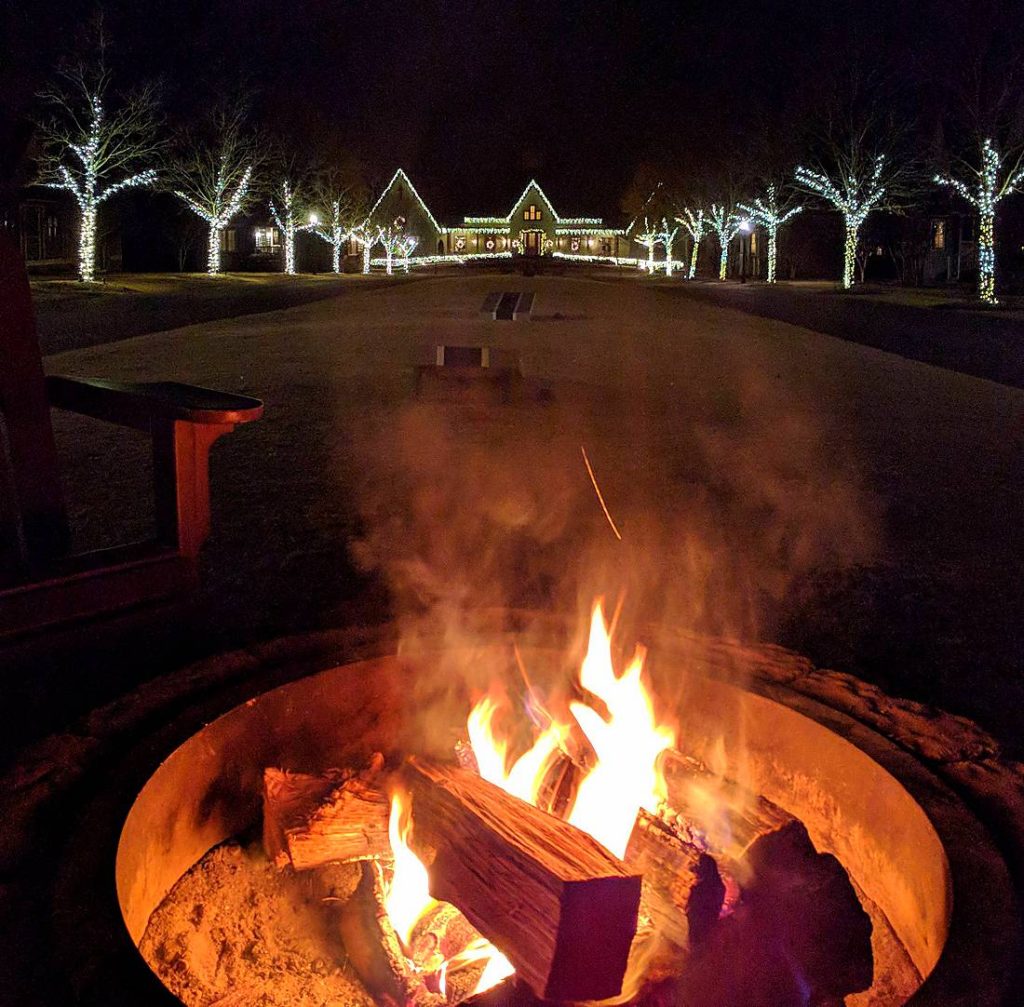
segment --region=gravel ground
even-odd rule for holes
[[[208,651],[293,630],[377,620],[409,608],[477,604],[586,605],[595,593],[626,594],[625,618],[641,615],[703,631],[776,641],[804,652],[820,665],[852,671],[893,691],[976,717],[1011,745],[1018,744],[1023,614],[1020,593],[1024,393],[776,321],[660,293],[638,279],[530,278],[469,274],[359,291],[284,311],[212,322],[48,357],[49,372],[128,379],[174,379],[258,395],[267,402],[266,418],[223,440],[213,454],[214,532],[204,560],[208,628],[195,649]],[[87,420],[59,415],[56,425],[77,537],[82,546],[142,534],[149,525],[145,440]],[[518,350],[526,379],[511,403],[500,405],[469,388],[445,401],[415,396],[414,366],[423,345],[444,341]],[[532,322],[495,323],[478,315],[485,294],[502,289],[534,289],[537,299]],[[621,541],[600,509],[581,455],[584,446]]]

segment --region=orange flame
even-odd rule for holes
[[[571,712],[595,750],[597,763],[580,785],[569,819],[570,823],[587,832],[618,857],[623,857],[639,810],[654,812],[665,796],[665,782],[658,769],[659,755],[676,744],[675,731],[658,723],[652,699],[642,679],[646,651],[639,646],[621,678],[617,676],[613,666],[610,637],[599,600],[593,609],[588,650],[582,665],[580,680],[583,687],[603,701],[610,713],[607,720],[590,706],[575,701],[570,706]]]
[[[675,731],[658,721],[652,697],[643,680],[645,653],[639,646],[621,677],[615,673],[610,636],[600,599],[593,607],[587,653],[582,663],[579,681],[585,690],[603,702],[607,716],[585,702],[570,703],[571,714],[593,748],[598,759],[580,783],[568,820],[620,857],[624,856],[640,808],[654,813],[665,796],[665,784],[658,767],[659,755],[676,744]],[[529,749],[509,765],[509,741],[495,729],[502,702],[490,694],[474,705],[467,719],[467,731],[481,776],[509,793],[536,806],[546,778],[563,752],[574,725],[551,720]],[[406,843],[411,826],[402,794],[393,795],[389,830],[396,867],[385,905],[391,921],[407,948],[418,919],[436,904],[429,891],[427,870]],[[474,994],[487,990],[515,972],[509,960],[492,944],[481,936],[441,965],[439,983],[444,994],[449,973],[485,961]]]

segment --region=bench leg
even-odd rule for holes
[[[157,533],[160,540],[187,558],[195,560],[210,532],[209,451],[215,440],[233,429],[234,424],[197,424],[180,421],[159,421],[153,428],[153,454]]]

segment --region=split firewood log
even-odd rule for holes
[[[433,764],[411,757],[400,775],[412,798],[411,846],[430,871],[431,895],[459,907],[473,926],[507,955],[521,980],[540,998],[556,1000],[601,1000],[620,994],[638,919],[641,878],[589,836],[560,820],[513,797],[469,771],[456,766]]]
[[[332,862],[351,862],[390,856],[388,829],[390,802],[383,788],[383,757],[375,754],[368,768],[361,771],[335,771],[320,775],[310,775],[269,768],[264,771],[263,840],[266,853],[278,867],[291,866],[296,870],[306,870]]]

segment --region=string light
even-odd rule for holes
[[[394,185],[401,181],[407,186],[410,192],[438,234],[447,233],[447,229],[442,227],[433,216],[425,203],[419,195],[413,184],[403,169],[399,168],[370,210],[361,226],[367,227],[374,214]]]
[[[246,167],[233,193],[229,194],[230,184],[226,162],[222,159],[215,181],[206,204],[201,204],[185,193],[177,189],[174,194],[184,201],[188,207],[209,225],[207,265],[207,273],[212,276],[221,273],[221,255],[222,233],[230,221],[240,209],[248,191],[253,166]]]
[[[766,196],[755,198],[750,205],[740,204],[738,208],[749,215],[755,224],[759,224],[766,230],[768,238],[767,265],[767,282],[773,285],[776,281],[777,246],[778,229],[787,221],[804,209],[799,206],[788,208],[779,204],[776,186],[772,184],[768,186]]]
[[[700,242],[703,236],[707,231],[707,223],[704,209],[700,208],[695,211],[684,207],[682,216],[674,219],[683,226],[691,238],[691,252],[688,273],[688,279],[694,279],[696,275],[697,263]]]
[[[664,270],[665,268],[666,277],[671,278],[673,274],[674,261],[672,257],[672,251],[674,242],[679,229],[678,226],[670,230],[668,220],[663,217],[661,223],[660,239],[665,251]]]
[[[318,216],[314,213],[310,213],[309,230],[332,247],[332,271],[337,274],[341,272],[341,252],[344,245],[350,237],[350,231],[342,221],[341,200],[337,198],[331,202],[331,215],[329,224],[321,226]]]
[[[381,228],[372,229],[365,223],[353,231],[351,237],[361,245],[363,263],[362,270],[363,274],[369,274],[371,267],[371,255],[372,249],[381,238],[382,232]]]
[[[398,253],[403,257],[404,270],[407,274],[409,270],[410,257],[420,241],[417,237],[410,235],[406,235],[398,244]]]
[[[96,237],[98,210],[101,204],[119,191],[129,188],[150,185],[157,179],[157,171],[149,169],[139,172],[101,189],[100,179],[107,154],[104,149],[111,139],[104,129],[105,115],[99,95],[89,97],[89,120],[85,140],[82,144],[66,143],[81,164],[78,179],[67,166],[62,165],[56,170],[60,181],[45,183],[48,187],[71,191],[81,211],[79,242],[79,277],[82,282],[95,282]]]
[[[281,203],[284,212],[280,214],[273,199],[269,203],[270,210],[277,226],[284,236],[284,272],[288,275],[294,275],[296,271],[295,256],[295,237],[299,231],[312,230],[316,227],[312,221],[302,225],[297,224],[295,219],[296,203],[296,193],[292,188],[289,180],[285,179],[281,185]]]
[[[844,262],[842,285],[845,290],[853,285],[855,274],[856,252],[860,230],[870,211],[878,205],[886,190],[880,181],[885,159],[884,155],[879,155],[873,160],[870,175],[862,176],[855,170],[848,171],[840,169],[838,186],[824,173],[816,172],[802,166],[796,167],[795,176],[799,184],[823,197],[843,214],[845,227]]]
[[[959,180],[945,176],[935,176],[934,181],[938,184],[952,187],[961,197],[977,208],[979,215],[978,261],[978,296],[983,302],[993,305],[998,304],[996,293],[995,214],[998,202],[1007,195],[1018,190],[1018,186],[1024,181],[1024,170],[1010,172],[1001,185],[999,180],[1002,158],[990,138],[986,138],[982,145],[980,169],[969,168],[972,179],[973,189]]]
[[[727,209],[725,205],[712,204],[710,215],[710,225],[717,237],[720,245],[719,280],[724,282],[727,273],[728,253],[729,245],[734,237],[740,232],[744,219]]]
[[[657,245],[662,243],[662,234],[651,226],[645,216],[644,221],[644,230],[638,233],[634,236],[634,240],[643,247],[648,249],[646,269],[649,274],[653,275],[655,268],[654,252]]]

